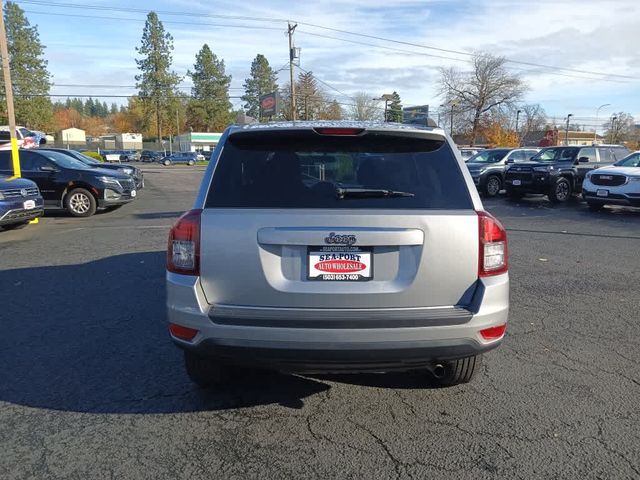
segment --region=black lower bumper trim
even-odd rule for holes
[[[424,341],[402,342],[395,342],[390,345],[376,343],[372,344],[351,344],[337,349],[335,344],[292,344],[290,348],[279,345],[273,347],[253,346],[250,341],[239,345],[232,341],[216,339],[206,339],[195,345],[173,339],[178,346],[200,355],[218,358],[222,363],[252,367],[264,367],[282,371],[300,373],[322,373],[409,370],[422,368],[435,362],[459,359],[480,354],[495,348],[502,342],[495,342],[487,345],[471,340]]]

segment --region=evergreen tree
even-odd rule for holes
[[[325,96],[318,84],[312,72],[304,72],[299,74],[298,80],[296,83],[296,107],[298,119],[305,120],[315,120],[319,118],[326,104]]]
[[[15,2],[7,2],[4,12],[4,19],[6,28],[11,74],[13,87],[15,114],[17,123],[35,129],[48,130],[52,125],[53,106],[48,96],[51,84],[46,60],[43,58],[45,46],[40,42],[37,26],[31,26],[22,9]],[[0,88],[1,94],[4,100],[4,82],[0,78]]]
[[[112,103],[110,109],[110,114],[113,114],[111,115],[118,113],[118,105],[116,103]]]
[[[402,105],[400,97],[398,93],[395,90],[392,94],[392,99],[388,105],[387,114],[387,121],[392,122],[402,122]]]
[[[266,94],[277,91],[278,87],[276,73],[270,66],[268,61],[265,56],[261,54],[257,54],[251,65],[250,77],[245,80],[244,84],[245,94],[240,98],[245,102],[244,107],[247,115],[255,118],[259,118],[260,111],[259,104],[259,97]]]
[[[135,77],[139,91],[139,96],[143,106],[145,127],[155,124],[158,141],[161,141],[162,125],[166,125],[171,117],[171,107],[173,103],[180,77],[171,70],[173,43],[173,38],[164,28],[156,13],[152,11],[148,13],[141,41],[141,46],[136,48],[137,53],[141,55],[142,59],[135,59],[140,73]]]
[[[225,67],[224,60],[218,58],[205,43],[196,56],[196,61],[193,72],[189,70],[188,74],[192,79],[194,85],[192,89],[192,98],[187,111],[188,123],[194,130],[215,131],[221,131],[229,125],[233,120],[230,112],[232,105],[229,98],[229,87],[231,80],[231,76],[225,74]]]
[[[319,117],[320,120],[341,120],[343,117],[343,112],[341,107],[338,102],[334,99],[333,101],[325,105],[325,107],[320,114]]]
[[[95,107],[94,102],[92,97],[89,97],[84,104],[84,106],[83,111],[84,115],[89,117],[94,116],[95,112]]]

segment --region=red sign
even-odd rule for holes
[[[316,263],[314,267],[318,270],[325,272],[332,273],[346,273],[357,272],[365,269],[366,265],[361,262],[357,261],[349,260],[326,260],[321,262]]]

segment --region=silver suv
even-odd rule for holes
[[[167,257],[168,319],[172,340],[184,350],[187,375],[201,387],[220,383],[237,367],[262,367],[297,373],[423,370],[443,386],[468,382],[478,368],[481,354],[498,346],[505,334],[509,300],[506,232],[499,222],[484,210],[471,177],[453,143],[441,129],[391,124],[298,122],[230,127],[223,135],[204,176],[194,207],[177,221],[170,234]]]

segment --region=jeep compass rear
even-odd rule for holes
[[[288,372],[311,373],[410,370],[424,370],[444,386],[470,381],[482,353],[496,347],[504,336],[508,313],[507,236],[501,224],[484,210],[466,167],[441,129],[388,124],[298,122],[228,128],[212,157],[193,209],[182,216],[170,232],[167,259],[168,315],[172,340],[184,350],[187,373],[201,387],[222,381],[234,367],[265,367]]]

